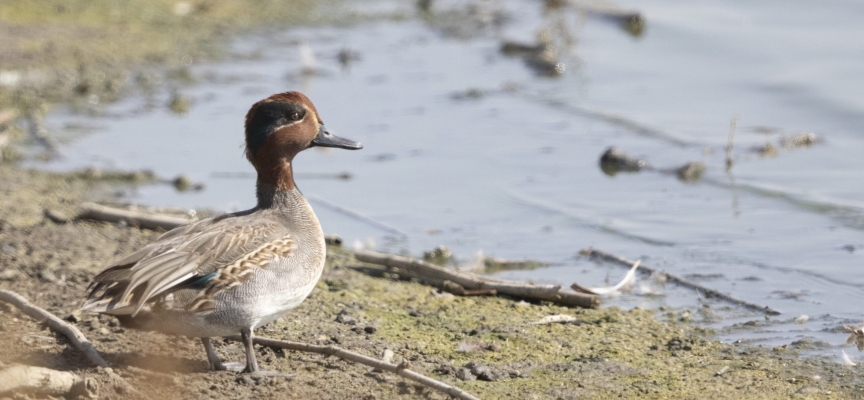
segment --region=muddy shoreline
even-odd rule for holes
[[[349,251],[331,246],[325,273],[309,299],[282,319],[257,331],[260,336],[340,347],[378,358],[388,348],[395,353],[394,362],[410,360],[412,368],[485,398],[633,398],[643,396],[661,398],[729,398],[771,398],[793,396],[808,398],[860,398],[864,389],[856,367],[843,366],[825,358],[799,358],[800,352],[814,346],[807,341],[776,349],[723,344],[711,338],[711,333],[685,323],[659,322],[649,310],[607,308],[592,310],[566,308],[545,303],[530,304],[503,297],[456,297],[353,259]],[[399,396],[441,398],[446,396],[392,375],[369,372],[370,368],[318,355],[258,348],[263,368],[298,374],[292,378],[253,379],[233,373],[207,371],[207,362],[198,340],[125,330],[110,317],[77,312],[89,280],[110,260],[152,241],[158,232],[114,224],[78,221],[58,225],[43,216],[46,208],[74,215],[78,203],[89,200],[104,201],[112,198],[112,185],[76,175],[52,174],[0,166],[0,264],[2,268],[0,288],[17,291],[36,304],[77,325],[118,372],[148,396],[167,398],[233,398],[249,396],[296,398],[391,398]],[[63,340],[18,312],[2,305],[0,329],[0,360],[4,365],[26,364],[79,373],[100,381],[99,398],[124,398],[97,370]],[[240,360],[244,356],[239,344],[218,340],[217,350],[226,360]],[[571,314],[577,322],[568,324],[532,325],[545,316]]]
[[[572,309],[544,303],[524,303],[501,297],[457,297],[353,259],[349,251],[331,246],[327,267],[312,296],[297,309],[255,333],[262,336],[339,347],[376,357],[392,349],[395,362],[410,361],[412,368],[484,398],[864,398],[859,366],[849,368],[826,358],[800,358],[801,352],[812,349],[815,343],[803,341],[772,349],[742,345],[726,345],[712,339],[712,333],[680,321],[659,322],[651,310],[606,308],[595,310]],[[76,221],[59,224],[45,217],[45,209],[72,216],[83,201],[115,202],[118,185],[139,185],[82,173],[54,174],[21,169],[8,161],[0,165],[0,288],[16,291],[34,303],[77,325],[121,375],[149,397],[227,399],[253,396],[267,398],[447,398],[443,394],[419,387],[404,379],[341,360],[318,355],[258,348],[262,368],[297,374],[292,378],[254,378],[232,373],[210,371],[198,340],[123,329],[112,317],[78,313],[88,281],[111,260],[149,243],[160,233],[116,224]],[[24,116],[45,113],[51,103],[63,103],[86,110],[137,91],[165,89],[172,78],[182,82],[188,61],[217,58],[221,47],[212,41],[266,22],[270,24],[309,24],[321,20],[309,17],[312,1],[290,9],[278,7],[289,2],[267,2],[269,6],[244,11],[241,18],[235,18],[235,9],[249,2],[200,2],[188,11],[174,9],[174,2],[158,2],[160,9],[137,22],[97,18],[107,3],[97,3],[90,9],[56,3],[50,16],[26,3],[1,9],[0,31],[10,40],[0,46],[0,57],[21,83],[0,89],[0,109],[15,108]],[[99,399],[128,397],[61,338],[14,310],[0,303],[0,368],[19,363],[83,374],[99,382]],[[242,346],[219,339],[216,350],[227,361],[243,360]],[[539,319],[562,313],[577,318],[573,324],[532,325]],[[137,34],[106,40],[129,22]],[[38,397],[20,393],[0,395],[18,399]],[[13,140],[23,139],[26,133],[13,129]],[[76,14],[69,11],[81,8],[89,12]],[[144,41],[148,46],[129,46]]]

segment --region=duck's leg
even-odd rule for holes
[[[261,370],[258,365],[253,344],[253,332],[252,328],[244,328],[241,332],[241,336],[246,352],[247,363],[246,368],[242,371],[245,373],[251,373],[259,375],[270,376],[292,377],[295,374],[284,374],[277,371],[271,371]]]
[[[226,363],[222,363],[220,359],[212,345],[210,339],[202,336],[201,340],[204,346],[207,353],[208,360],[212,369],[216,371],[226,370],[228,371],[239,372],[243,370],[243,365],[239,363],[234,362]]]
[[[241,335],[243,343],[245,347],[246,356],[247,364],[243,372],[252,373],[259,372],[260,370],[257,363],[257,359],[255,353],[253,341],[253,332],[251,327],[249,328],[243,328],[241,331]]]

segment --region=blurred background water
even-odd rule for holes
[[[864,147],[864,40],[864,3],[841,0],[817,4],[801,1],[628,1],[557,6],[555,1],[434,1],[426,12],[411,2],[363,2],[357,12],[383,11],[402,16],[342,26],[273,29],[237,38],[227,59],[213,64],[189,60],[186,79],[84,112],[78,109],[57,109],[46,119],[49,128],[62,144],[59,157],[27,165],[60,171],[88,168],[127,170],[149,169],[166,178],[184,174],[206,186],[201,192],[179,192],[169,185],[144,186],[122,194],[126,200],[137,204],[234,211],[254,206],[254,172],[243,156],[243,118],[250,104],[278,91],[301,90],[312,99],[331,132],[365,143],[362,152],[307,151],[296,159],[297,184],[310,199],[327,233],[340,234],[347,243],[418,256],[440,245],[448,247],[462,265],[470,265],[478,254],[510,260],[538,260],[549,264],[544,268],[498,272],[497,277],[598,287],[619,280],[627,269],[578,256],[579,250],[589,246],[643,262],[745,300],[781,310],[781,316],[766,318],[670,285],[662,296],[632,292],[604,300],[608,306],[665,308],[669,319],[691,319],[721,331],[724,340],[750,340],[769,346],[809,337],[824,341],[833,353],[846,340],[841,325],[860,323],[864,276],[858,272],[864,256],[864,162],[860,156]],[[656,171],[607,175],[598,165],[601,154],[611,145],[662,170],[697,161],[707,166],[701,179],[689,183]],[[516,56],[501,51],[504,44],[547,45],[548,53],[526,49]],[[731,170],[725,168],[731,121],[735,119]],[[171,101],[189,102],[186,113],[171,112]],[[815,143],[792,142],[801,133],[814,133]],[[810,316],[805,325],[793,322],[800,315]],[[638,21],[620,11],[638,10]],[[351,179],[325,179],[347,173]]]

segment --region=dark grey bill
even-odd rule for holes
[[[333,135],[327,131],[323,124],[321,124],[316,138],[312,140],[311,146],[330,147],[353,150],[362,149],[362,143],[353,141]]]

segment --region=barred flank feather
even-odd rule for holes
[[[214,293],[237,285],[246,279],[253,269],[261,266],[278,257],[288,257],[292,252],[293,242],[284,226],[271,221],[263,220],[241,225],[235,223],[236,214],[207,219],[169,231],[148,246],[125,257],[95,277],[89,288],[88,298],[82,310],[134,316],[148,304],[179,289],[188,288],[202,291],[208,298],[212,298]],[[209,279],[202,279],[214,273]],[[206,309],[202,303],[199,308]]]
[[[202,312],[211,310],[214,305],[213,298],[219,292],[241,285],[256,269],[264,268],[273,261],[290,257],[294,251],[294,242],[289,236],[264,245],[233,263],[218,270],[216,276],[208,282],[206,287],[187,307],[187,311],[194,312]]]

